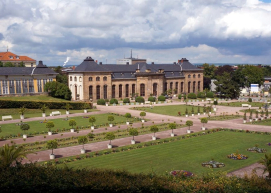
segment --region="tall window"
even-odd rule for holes
[[[52,82],[54,80],[51,78],[50,77],[49,82]]]
[[[164,92],[168,91],[167,90],[167,82],[165,82],[164,87]]]
[[[100,99],[100,86],[98,86],[100,85],[96,86],[96,99]]]
[[[93,99],[93,86],[91,86],[93,85],[89,86],[89,99]]]
[[[16,80],[16,93],[21,93],[21,81],[20,80]]]
[[[170,89],[173,90],[173,82],[170,82]]]
[[[176,82],[175,85],[175,94],[177,94],[178,90],[178,82]]]
[[[184,86],[183,88],[184,83],[182,81],[181,83],[181,93],[185,92],[184,91]]]
[[[189,73],[188,78],[191,78],[191,75]]]
[[[92,81],[92,77],[89,77],[89,81]]]
[[[105,75],[103,78],[103,81],[107,81],[107,77]]]
[[[29,80],[29,93],[33,93],[34,91],[34,85],[33,80]]]
[[[193,85],[193,93],[195,93],[196,82],[194,80]]]
[[[107,99],[107,85],[105,85],[103,86],[104,94],[103,98],[106,99]]]
[[[11,80],[9,82],[9,92],[10,94],[14,94],[15,92],[14,86],[14,82],[15,81]]]
[[[119,98],[122,98],[122,85],[119,85]]]
[[[72,76],[70,76],[70,81],[72,81]]]
[[[188,82],[188,93],[190,93],[191,82]]]
[[[198,81],[198,91],[200,91],[200,81]]]
[[[153,95],[156,96],[157,96],[157,83],[154,83],[153,86]]]
[[[4,80],[2,81],[3,89],[3,94],[8,94],[8,84],[6,80]]]
[[[28,93],[28,91],[27,80],[24,80],[22,81],[23,85],[23,93]]]
[[[125,97],[129,97],[129,85],[127,83],[125,86]]]
[[[43,79],[43,92],[44,90],[46,82],[47,84],[47,79]]]
[[[77,77],[74,77],[74,81],[77,82]]]
[[[132,84],[132,96],[136,95],[135,94],[135,84]]]
[[[112,98],[115,98],[115,92],[116,86],[114,85],[112,85]]]
[[[197,75],[193,74],[193,78],[197,77],[195,76]]]
[[[96,77],[96,81],[100,81],[100,77]]]
[[[198,78],[200,78],[200,74],[198,74]]]
[[[145,84],[140,84],[140,96],[145,96]]]
[[[0,82],[0,94],[2,94],[2,90],[1,81]]]
[[[37,80],[38,88],[38,92],[42,92],[42,88],[41,79],[39,79]]]

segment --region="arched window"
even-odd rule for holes
[[[107,81],[107,77],[105,75],[103,78],[103,81]]]
[[[82,77],[80,75],[79,80],[79,82],[82,82]]]
[[[115,98],[115,92],[116,86],[114,85],[112,85],[112,98]]]
[[[107,85],[104,85],[103,87],[104,93],[104,97],[102,98],[107,99]]]
[[[184,84],[185,83],[181,82],[181,93],[185,92],[184,91]]]
[[[72,81],[72,76],[70,76],[70,81]]]
[[[188,93],[190,93],[191,82],[189,80],[188,85]]]
[[[145,96],[145,84],[140,84],[140,96]]]
[[[156,96],[157,96],[157,83],[154,83],[153,86],[153,95]]]
[[[100,99],[100,86],[98,86],[100,85],[96,86],[96,99]]]
[[[93,86],[91,84],[89,87],[89,99],[93,99]]]
[[[191,78],[191,75],[189,73],[188,78]]]
[[[175,85],[175,94],[177,94],[178,90],[178,82],[176,82]]]
[[[200,76],[202,75],[198,74],[198,78],[202,77]]]
[[[129,97],[129,84],[126,84],[125,87],[125,97]]]
[[[196,82],[194,80],[193,85],[193,93],[195,93]]]
[[[136,95],[135,94],[135,84],[132,84],[132,96]]]
[[[122,85],[119,85],[119,98],[122,98]]]
[[[198,82],[198,91],[200,91],[200,86],[201,82],[199,80]]]
[[[96,81],[100,81],[100,77],[96,77]]]
[[[170,82],[170,88],[172,91],[173,87],[173,82]]]
[[[195,76],[197,75],[193,74],[193,78],[197,77]]]
[[[93,80],[92,77],[89,77],[89,81],[92,81]]]
[[[74,81],[77,82],[77,77],[74,77]]]
[[[168,91],[167,90],[167,82],[165,82],[164,85],[164,92]]]

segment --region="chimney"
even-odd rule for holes
[[[95,60],[96,63],[98,63],[98,60]]]
[[[75,66],[73,66],[72,69],[75,70]]]
[[[99,62],[99,65],[102,65],[102,62]]]
[[[150,63],[153,65],[154,65],[154,62]]]

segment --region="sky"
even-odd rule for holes
[[[147,63],[172,63],[186,57],[191,63],[240,63],[271,64],[271,0],[150,0],[28,0],[0,0],[0,52],[5,52],[8,46],[9,51],[19,55],[26,55],[38,61],[41,60],[49,66],[62,66],[69,56],[70,60],[66,65],[79,65],[88,55],[99,62],[110,64],[115,64],[117,59],[121,59],[125,57],[130,57],[130,51],[133,50],[133,57],[147,59]]]

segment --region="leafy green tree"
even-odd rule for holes
[[[204,124],[207,124],[208,123],[208,119],[205,117],[203,118],[201,118],[201,122],[203,125],[204,128]]]
[[[24,106],[19,109],[19,113],[22,115],[24,115],[25,111],[26,113],[26,108]]]
[[[265,154],[265,157],[261,159],[258,163],[262,164],[264,166],[263,170],[264,169],[263,173],[268,172],[268,177],[271,178],[271,154]]]
[[[49,140],[48,142],[47,140],[46,147],[47,149],[51,149],[52,151],[51,155],[53,155],[53,150],[57,148],[58,146],[58,142],[55,140]]]
[[[86,136],[79,136],[78,139],[78,143],[83,145],[83,150],[84,148],[84,143],[85,145],[88,141],[88,137]]]
[[[3,67],[3,63],[4,62],[0,61],[0,67]]]
[[[158,132],[159,128],[155,125],[153,125],[150,127],[150,131],[154,133],[154,137],[155,135],[155,133]]]
[[[68,111],[73,108],[72,107],[70,104],[70,103],[65,103],[67,104],[63,107],[67,110],[65,111]]]
[[[127,113],[123,116],[127,119],[127,123],[130,117],[131,119],[131,114],[129,113]]]
[[[92,139],[95,138],[95,134],[94,134],[91,132],[87,134],[87,136],[90,140],[94,140]]]
[[[90,118],[89,116],[89,121],[92,125],[92,127],[95,121],[96,123],[96,118],[92,116]]]
[[[170,122],[169,127],[172,131],[173,134],[173,130],[176,129],[177,126],[176,123],[171,123]]]
[[[186,124],[189,128],[190,131],[190,126],[193,126],[193,121],[189,120],[188,121],[187,119]]]
[[[0,148],[0,165],[5,168],[8,167],[12,166],[15,162],[16,165],[20,163],[21,163],[22,159],[27,157],[26,156],[27,152],[25,152],[23,146],[18,146],[18,147],[14,145],[9,146],[9,144],[6,144]]]
[[[73,129],[75,125],[76,127],[76,123],[77,124],[75,119],[70,119],[69,122],[69,127],[70,125]]]
[[[23,61],[21,61],[18,66],[19,67],[25,67],[25,63],[24,65]]]
[[[111,125],[113,120],[114,122],[114,116],[110,115],[108,117],[108,121],[109,121]]]
[[[14,64],[10,62],[6,62],[4,65],[4,67],[15,67],[15,65]]]
[[[48,95],[56,98],[60,98],[68,100],[71,100],[71,92],[68,86],[62,83],[56,82],[57,81],[53,81],[51,82],[47,82],[45,85],[44,89],[47,93],[48,91]]]
[[[203,65],[204,73],[203,71],[204,77],[209,77],[211,79],[215,79],[216,77],[215,75],[216,69],[215,65],[210,65],[206,63],[204,64]]]
[[[226,72],[230,74],[234,71],[233,70],[232,66],[228,65],[222,65],[224,66],[219,66],[216,71],[216,73],[215,71],[216,76],[222,76],[224,72]]]
[[[48,121],[46,124],[46,128],[48,128],[48,131],[51,131],[51,127],[52,128],[55,126],[53,121]]]
[[[132,128],[130,129],[129,130],[129,135],[133,136],[133,140],[134,140],[134,136],[138,136],[139,133],[137,129],[136,128]]]
[[[256,67],[258,66],[249,65],[245,65],[242,71],[243,75],[245,78],[245,85],[246,87],[250,87],[251,84],[259,84],[260,87],[263,83],[264,74],[262,68]]]
[[[30,125],[27,123],[21,123],[20,128],[22,130],[25,132],[30,129]]]
[[[143,120],[146,115],[146,112],[140,112],[140,116],[141,116]]]
[[[47,108],[48,108],[44,103],[41,107],[42,114],[43,113],[45,113]]]
[[[115,136],[113,132],[107,132],[105,136],[105,139],[111,140],[110,141],[109,145],[111,145],[111,141],[115,139]]]

